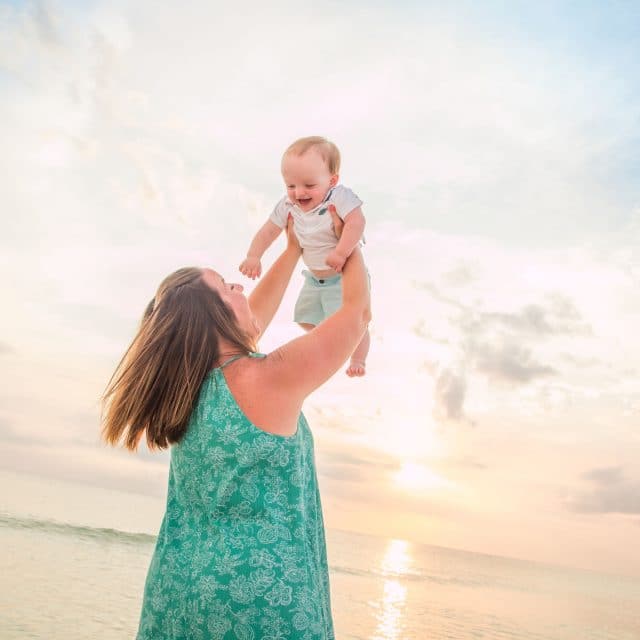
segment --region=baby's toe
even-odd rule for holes
[[[346,374],[350,377],[360,377],[364,376],[366,372],[364,363],[353,363],[349,365],[347,371],[346,369]]]

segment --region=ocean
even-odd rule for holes
[[[611,575],[528,562],[328,529],[327,538],[335,629],[337,640],[478,640],[640,640],[640,578]],[[0,587],[0,639],[5,640],[21,639],[74,640],[86,639],[119,640],[135,637],[143,586],[163,508],[160,499],[0,471],[3,490],[0,506],[0,536],[2,583]]]

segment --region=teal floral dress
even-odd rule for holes
[[[286,437],[268,433],[250,423],[233,398],[221,369],[216,367],[205,379],[184,438],[172,447],[166,510],[147,577],[137,640],[334,640],[323,519],[315,469],[312,434],[302,413],[294,436]]]

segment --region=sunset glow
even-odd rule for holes
[[[412,462],[404,462],[401,467],[394,475],[394,482],[400,487],[404,489],[416,491],[423,491],[447,488],[451,483],[444,478],[433,472],[423,465]]]
[[[141,449],[135,456],[108,450],[99,443],[99,398],[138,326],[143,310],[164,276],[185,265],[208,265],[249,292],[256,285],[237,270],[251,239],[284,193],[279,161],[286,146],[299,136],[324,135],[338,144],[342,159],[340,181],[362,198],[366,224],[364,256],[372,280],[371,346],[365,378],[350,379],[340,370],[302,406],[314,434],[326,526],[332,528],[546,562],[639,574],[640,398],[640,191],[638,125],[637,12],[626,21],[622,3],[495,3],[375,3],[364,12],[361,3],[330,3],[301,9],[300,3],[250,3],[250,10],[194,0],[186,11],[176,2],[0,2],[0,138],[2,142],[0,265],[4,270],[3,313],[0,317],[1,469],[164,499],[169,455]],[[292,314],[302,281],[301,262],[259,347],[266,355],[301,334]],[[390,618],[404,595],[390,582],[386,594]],[[262,259],[265,271],[285,245],[281,236]],[[305,55],[292,54],[292,44],[302,33]]]

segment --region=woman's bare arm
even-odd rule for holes
[[[259,282],[249,296],[249,305],[260,327],[261,335],[265,332],[277,310],[288,285],[293,271],[299,259],[301,251],[293,230],[293,222],[290,218],[287,227],[287,247]]]
[[[343,304],[339,310],[308,333],[284,345],[272,353],[267,360],[270,371],[266,377],[273,392],[286,393],[291,402],[301,402],[307,396],[327,380],[341,367],[357,346],[366,330],[371,316],[369,295],[368,278],[360,250],[356,247],[346,262],[343,271]]]

